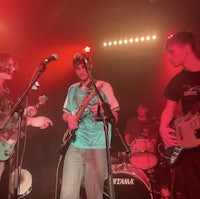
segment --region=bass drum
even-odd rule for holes
[[[29,171],[25,169],[21,169],[20,182],[18,194],[18,198],[21,198],[27,195],[31,192],[32,188],[32,176]],[[9,191],[13,196],[14,192],[14,184],[15,172],[12,172],[10,178],[9,187]]]
[[[116,199],[153,199],[153,197],[151,191],[151,186],[148,178],[143,171],[137,168],[135,168],[131,165],[126,165],[124,168],[124,165],[117,165],[113,170],[113,181],[115,196]],[[106,179],[104,185],[104,195],[103,199],[107,199],[109,198],[108,189],[108,179]]]

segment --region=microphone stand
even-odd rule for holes
[[[129,153],[130,151],[130,150],[124,139],[122,137],[116,125],[116,122],[113,114],[109,106],[109,104],[104,101],[97,87],[93,78],[90,70],[91,66],[87,59],[83,57],[83,59],[85,63],[85,67],[88,74],[91,82],[95,90],[96,94],[99,98],[101,102],[101,106],[102,106],[104,112],[103,115],[104,128],[105,132],[106,148],[107,156],[108,174],[108,180],[109,194],[109,199],[115,199],[114,189],[113,182],[113,178],[111,166],[110,153],[109,147],[108,132],[108,122],[111,123],[112,127],[119,137],[120,140],[125,149],[126,153]]]
[[[37,70],[38,73],[34,76],[32,81],[27,88],[21,97],[19,97],[17,102],[16,103],[5,118],[0,126],[0,130],[1,130],[5,129],[8,123],[12,118],[14,114],[14,113],[18,113],[18,124],[17,141],[17,145],[15,163],[14,182],[14,199],[17,199],[18,197],[19,187],[20,181],[20,177],[19,158],[19,147],[21,130],[21,126],[22,118],[24,110],[21,105],[25,98],[28,94],[32,87],[45,70],[46,68],[46,63],[43,63],[39,65],[42,67]]]

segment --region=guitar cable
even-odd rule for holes
[[[65,155],[60,155],[59,158],[56,169],[56,173],[55,186],[55,192],[54,199],[57,199],[58,198],[58,194],[57,196],[58,192],[58,188],[59,180],[59,175],[60,165],[62,160],[64,156]]]
[[[59,176],[60,166],[62,161],[64,157],[66,152],[64,150],[62,144],[64,143],[65,139],[65,133],[62,138],[61,146],[58,148],[59,157],[56,169],[55,184],[55,188],[54,199],[58,199],[58,190],[59,180]],[[65,126],[65,132],[67,127],[68,126]]]

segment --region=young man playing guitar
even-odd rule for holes
[[[181,187],[183,194],[181,198],[194,199],[200,198],[200,146],[199,148],[200,140],[197,135],[200,127],[198,116],[200,97],[200,54],[198,51],[194,34],[190,32],[179,32],[168,38],[166,45],[169,62],[175,67],[181,66],[183,70],[174,76],[168,84],[164,92],[164,96],[167,98],[166,105],[161,115],[160,128],[160,134],[165,145],[165,148],[174,147],[176,148],[171,157],[173,163],[178,158],[174,165],[175,169],[175,181],[181,182]],[[181,103],[182,111],[185,116],[174,126],[178,128],[173,128],[172,121],[176,107],[179,102]],[[182,153],[179,157],[179,151],[183,149]],[[178,199],[178,196],[174,197]]]
[[[88,199],[103,199],[103,194],[104,182],[107,176],[107,160],[106,152],[105,135],[103,122],[101,118],[101,107],[99,113],[98,106],[101,106],[100,101],[96,95],[87,69],[86,68],[85,61],[79,56],[74,56],[73,63],[74,69],[77,76],[80,81],[70,86],[68,90],[67,97],[64,104],[63,111],[63,119],[68,125],[69,130],[68,133],[74,134],[72,140],[69,139],[69,147],[65,155],[63,170],[62,185],[60,197],[62,199],[76,199],[80,198],[80,189],[82,185],[84,186],[87,198]],[[109,83],[102,81],[96,81],[96,85],[106,103],[108,103],[116,121],[118,120],[118,116],[117,112],[119,109],[119,105],[115,97],[111,86]],[[111,137],[111,126],[110,123],[108,126],[109,142]]]

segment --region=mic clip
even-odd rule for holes
[[[97,108],[97,113],[94,119],[96,120],[94,121],[103,121],[103,120],[100,109],[101,109],[100,105],[98,103]]]

